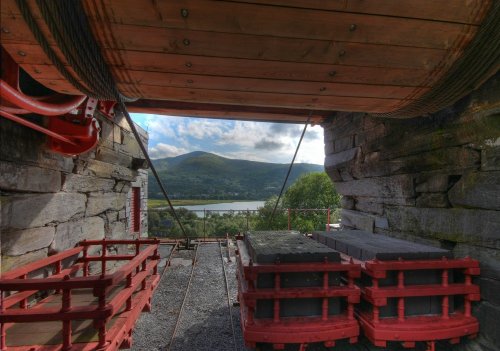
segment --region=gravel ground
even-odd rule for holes
[[[209,244],[199,244],[197,258],[193,278],[180,319],[179,326],[171,347],[171,351],[191,351],[195,350],[206,351],[212,350],[225,351],[234,351],[235,349],[229,315],[219,244],[213,243]]]
[[[174,252],[171,265],[164,274],[156,290],[152,300],[152,312],[148,313],[142,313],[134,328],[133,337],[133,345],[132,350],[140,351],[153,350],[161,351],[166,350],[171,338],[180,309],[191,271],[192,266],[191,264],[194,251],[184,251]],[[167,246],[161,245],[160,256],[164,258],[168,257],[170,250]],[[159,263],[164,266],[166,259],[164,259]]]

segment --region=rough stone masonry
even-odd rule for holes
[[[455,257],[471,256],[481,262],[481,276],[480,280],[482,300],[476,307],[474,313],[480,319],[481,329],[480,337],[472,344],[464,347],[476,350],[500,350],[500,334],[497,322],[500,318],[500,75],[499,73],[472,94],[446,109],[434,114],[411,119],[392,119],[376,117],[360,113],[338,113],[329,122],[324,124],[325,156],[325,168],[339,193],[343,195],[342,204],[342,222],[346,228],[358,229],[429,244],[453,251]]]
[[[103,116],[97,116],[101,127],[100,138],[97,148],[88,153],[73,157],[47,152],[45,146],[45,136],[37,132],[4,119],[0,122],[0,189],[1,271],[5,271],[75,246],[77,242],[86,239],[118,238],[134,238],[137,234],[130,231],[130,210],[131,186],[141,187],[141,233],[147,233],[147,174],[145,160],[123,116],[116,116],[113,121]],[[143,142],[147,143],[147,134],[142,130]],[[30,117],[35,120],[39,117]]]

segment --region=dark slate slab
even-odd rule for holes
[[[326,259],[331,262],[340,262],[340,254],[336,251],[297,232],[285,231],[251,231],[246,234],[245,241],[249,254],[253,261],[259,264],[288,263],[322,262]],[[280,317],[297,317],[320,316],[322,312],[322,299],[312,298],[302,298],[300,299],[282,299],[280,303]],[[281,288],[303,287],[321,287],[323,283],[323,274],[312,272],[293,272],[281,274]],[[257,300],[255,318],[273,318],[274,308],[273,300]],[[260,274],[257,278],[257,288],[274,288],[274,274]],[[329,298],[329,315],[338,315],[341,311],[341,304],[339,298]],[[340,285],[340,274],[332,271],[329,275],[329,286]]]
[[[344,231],[320,232],[315,232],[313,236],[326,243],[329,247],[353,257],[364,261],[376,258],[380,260],[414,259],[423,260],[445,257],[452,258],[450,251],[430,246],[358,230],[342,230]],[[415,297],[405,299],[405,316],[428,315],[441,314],[441,297],[432,297]],[[441,270],[416,270],[404,272],[405,285],[436,284],[441,283]],[[380,309],[380,317],[392,317],[397,316],[397,299],[388,299],[387,305]],[[380,287],[397,285],[397,275],[395,271],[389,271],[386,278],[379,280]],[[359,282],[363,286],[371,286],[371,278],[363,274]],[[450,312],[453,312],[453,297],[450,297]],[[449,271],[449,283],[453,282],[453,272]]]
[[[340,253],[330,248],[325,245],[310,239],[297,232],[283,231],[251,231],[246,234],[245,238],[249,252],[251,258],[257,263],[263,264],[280,262],[285,263],[316,262],[324,262],[326,258],[330,262],[340,262]]]
[[[325,243],[329,247],[360,260],[368,260],[376,258],[380,260],[396,260],[400,258],[409,260],[416,259],[433,259],[445,257],[452,258],[452,253],[448,250],[443,249],[399,239],[371,233],[360,230],[341,230],[343,231],[321,232],[315,232],[313,237],[320,241]]]

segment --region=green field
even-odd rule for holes
[[[188,199],[184,200],[180,199],[176,199],[171,201],[174,206],[184,206],[201,205],[221,203],[226,203],[242,201],[249,201],[247,200],[218,200],[196,199]],[[148,199],[148,208],[168,207],[168,204],[166,200],[156,199]]]

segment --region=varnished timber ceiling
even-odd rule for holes
[[[304,121],[312,109],[314,121],[318,121],[335,111],[360,111],[374,113],[385,113],[404,107],[427,92],[451,67],[474,37],[491,4],[489,0],[256,0],[238,1],[180,0],[176,1],[148,0],[84,0],[84,7],[95,36],[122,92],[126,95],[141,99],[128,105],[135,111],[191,116],[283,121]],[[56,91],[69,94],[79,93],[71,84],[64,80],[37,43],[27,26],[13,0],[2,0],[1,9],[2,30],[1,42],[6,51],[36,80]],[[42,20],[37,20],[50,42],[55,43]],[[30,6],[35,16],[40,12],[33,1]]]

